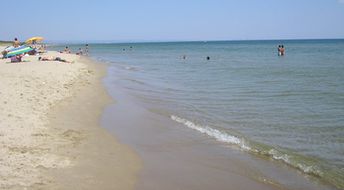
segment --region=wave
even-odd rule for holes
[[[246,145],[243,140],[239,138],[220,131],[207,126],[204,127],[204,126],[197,125],[192,122],[182,118],[173,115],[172,114],[171,119],[179,123],[181,123],[192,129],[196,130],[211,137],[212,137],[221,142],[237,145],[241,148],[245,150],[250,150],[251,148]]]
[[[258,154],[286,164],[301,171],[306,174],[314,176],[319,178],[322,180],[334,185],[338,188],[344,189],[344,173],[343,169],[337,168],[329,165],[320,160],[302,155],[296,153],[288,150],[259,143],[251,141],[242,137],[235,136],[223,131],[206,126],[199,125],[193,122],[175,115],[171,115],[170,118],[175,121],[182,124],[187,127],[194,130],[213,138],[218,141],[223,143],[227,143],[238,147],[242,150],[254,154]]]
[[[133,71],[138,71],[140,70],[136,67],[130,66],[124,66],[122,67],[126,70]]]

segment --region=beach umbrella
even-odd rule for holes
[[[33,37],[31,38],[30,38],[27,40],[26,41],[27,44],[31,44],[35,42],[39,42],[44,40],[44,38],[42,37]]]

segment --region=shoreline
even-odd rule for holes
[[[223,189],[226,187],[233,187],[233,189],[274,189],[278,190],[283,189],[337,189],[336,187],[314,176],[303,173],[277,160],[273,160],[266,157],[245,152],[236,147],[220,142],[201,133],[195,133],[194,130],[187,128],[184,124],[176,122],[163,113],[155,112],[155,106],[148,103],[144,103],[141,99],[124,86],[119,85],[121,78],[113,73],[117,72],[114,66],[110,74],[105,79],[105,84],[111,96],[119,102],[106,108],[102,122],[104,127],[118,138],[121,143],[127,144],[135,149],[142,159],[144,164],[142,169],[139,174],[137,189],[141,190],[150,189]]]
[[[273,160],[269,160],[249,154],[234,147],[228,147],[217,141],[201,134],[192,131],[178,123],[163,116],[153,112],[142,106],[137,100],[126,93],[125,89],[116,86],[109,92],[118,102],[107,107],[101,124],[109,131],[118,138],[121,143],[130,145],[139,155],[143,162],[143,168],[140,170],[136,189],[140,190],[161,189],[195,189],[199,190],[214,189],[226,189],[231,186],[234,189],[253,189],[262,190],[269,189],[274,190],[295,189],[334,190],[335,188],[314,178],[308,177],[292,168]]]
[[[27,62],[6,64],[7,60],[0,60],[1,99],[2,109],[0,109],[0,145],[1,149],[0,178],[0,189],[17,189],[21,188],[42,189],[133,189],[136,181],[136,174],[141,166],[140,160],[130,148],[117,142],[113,136],[100,126],[99,120],[104,107],[112,101],[101,82],[106,70],[105,66],[96,64],[89,59],[69,54],[62,54],[55,52],[49,52],[43,56],[57,56],[75,62],[71,64],[56,62],[37,62],[38,56],[23,57]]]
[[[87,88],[82,88],[74,89],[78,92],[71,99],[67,99],[53,109],[51,116],[53,127],[68,126],[69,129],[63,134],[69,138],[75,139],[77,146],[79,139],[88,138],[86,142],[80,142],[80,145],[76,147],[70,147],[70,152],[75,152],[76,159],[76,163],[73,168],[68,168],[61,171],[51,170],[47,173],[51,173],[58,182],[58,184],[64,184],[56,189],[134,189],[136,181],[136,173],[141,167],[140,159],[137,156],[128,146],[118,143],[116,139],[101,126],[99,121],[105,107],[114,102],[107,93],[101,81],[106,73],[106,66],[101,63],[96,63],[89,58],[83,57],[82,62],[87,64],[88,68],[92,71],[92,79],[84,83],[89,83]],[[60,153],[64,154],[67,152],[63,151]]]
[[[234,147],[231,149],[213,139],[210,139],[187,128],[181,124],[154,112],[154,107],[144,106],[140,100],[135,98],[125,89],[115,83],[116,76],[106,75],[109,71],[106,65],[89,58],[68,54],[62,54],[55,52],[50,52],[46,55],[58,56],[75,62],[73,64],[54,62],[36,62],[38,56],[23,57],[29,62],[5,64],[0,60],[0,79],[8,79],[7,90],[14,85],[14,91],[9,94],[0,93],[0,97],[7,97],[31,100],[30,109],[26,110],[31,119],[34,130],[23,134],[13,134],[26,128],[15,122],[15,130],[5,131],[0,127],[0,142],[2,156],[8,154],[8,158],[0,157],[5,162],[0,164],[0,169],[5,168],[5,172],[0,172],[0,189],[7,189],[27,188],[32,189],[140,189],[223,189],[230,186],[236,189],[335,189],[330,186],[297,172],[293,168],[242,152]],[[8,142],[1,138],[10,134],[16,140],[20,141],[19,137],[33,142],[29,142],[23,146],[16,144],[7,146]],[[20,109],[21,104],[14,102],[6,102],[7,106],[0,112],[10,108]],[[4,127],[2,123],[6,118],[0,116],[0,126]],[[25,91],[28,85],[35,88],[30,91]],[[10,118],[19,119],[15,114],[11,114]],[[33,81],[25,79],[33,76]],[[33,97],[25,97],[27,93]],[[20,92],[23,88],[25,93]],[[20,115],[23,119],[27,117]]]

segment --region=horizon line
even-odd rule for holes
[[[239,39],[233,40],[235,39],[227,40],[177,40],[47,40],[47,43],[55,43],[59,44],[63,43],[72,44],[87,43],[91,44],[104,43],[112,44],[119,43],[117,44],[126,43],[180,43],[191,42],[189,43],[196,42],[227,42],[248,41],[287,41],[302,40],[306,41],[315,40],[344,40],[344,38],[284,38],[286,39],[280,38],[282,39]]]

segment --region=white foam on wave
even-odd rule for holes
[[[128,70],[135,70],[135,68],[130,66],[125,66],[125,69]]]
[[[283,154],[274,149],[271,149],[268,153],[273,159],[282,161],[287,164],[291,166],[295,167],[307,174],[312,174],[318,176],[322,176],[323,174],[320,169],[316,166],[303,164],[299,163],[295,163],[297,162],[293,161],[293,157],[289,155],[285,154]]]
[[[250,147],[244,144],[243,140],[239,139],[239,138],[228,134],[219,130],[206,126],[201,126],[194,123],[186,119],[184,119],[180,117],[172,115],[171,118],[173,120],[179,123],[183,124],[189,128],[193,129],[203,134],[205,134],[211,137],[216,139],[217,141],[232,144],[237,145],[242,149],[246,151],[250,151],[251,149]]]
[[[286,154],[281,154],[283,155],[279,154],[279,152],[277,150],[273,149],[271,149],[268,153],[272,158],[276,160],[280,160],[286,163],[291,164],[290,160],[290,156]]]
[[[191,129],[195,130],[203,134],[205,134],[215,139],[220,142],[231,144],[239,146],[242,150],[254,153],[262,154],[263,152],[260,151],[254,148],[249,147],[243,140],[237,137],[228,134],[219,130],[206,126],[204,126],[198,125],[186,119],[173,115],[171,115],[170,118],[175,121],[184,125]],[[264,153],[266,155],[276,160],[282,161],[288,165],[295,167],[304,172],[308,174],[314,174],[312,175],[322,176],[323,174],[319,168],[313,165],[309,164],[296,162],[293,156],[283,153],[275,149],[270,149],[269,151]]]

